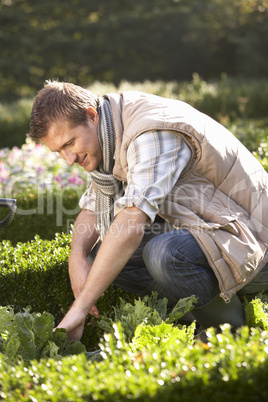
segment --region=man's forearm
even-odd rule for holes
[[[82,210],[78,216],[75,223],[72,236],[71,253],[84,255],[86,257],[90,252],[92,248],[96,242],[99,236],[95,229],[95,216],[94,212],[87,210]]]
[[[144,226],[147,220],[147,215],[140,211],[136,218],[131,219],[127,211],[129,209],[126,209],[120,213],[111,226],[105,237],[96,257],[85,284],[77,302],[81,306],[83,306],[88,312],[92,305],[97,301],[100,296],[114,280],[116,278],[139,245],[142,239],[144,232]]]
[[[86,280],[91,267],[91,265],[87,259],[87,257],[98,238],[98,234],[96,232],[94,228],[94,224],[95,220],[94,215],[91,211],[82,210],[77,218],[73,231],[71,250],[69,258],[69,274],[72,288],[75,298],[77,297],[83,287]]]
[[[70,333],[82,324],[92,307],[103,293],[116,278],[140,243],[144,233],[144,226],[148,218],[146,214],[134,207],[132,208],[127,208],[118,215],[108,231],[99,250],[82,290],[71,308],[62,321],[58,326],[65,328]],[[130,218],[129,210],[134,211],[134,218]],[[121,233],[116,236],[115,233]]]

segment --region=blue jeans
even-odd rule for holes
[[[168,298],[170,304],[173,304],[181,298],[188,297],[194,294],[198,299],[198,303],[195,307],[202,307],[209,303],[214,297],[220,293],[218,282],[215,275],[199,245],[190,233],[186,230],[177,230],[167,231],[167,226],[162,225],[158,231],[153,228],[145,233],[143,241],[114,282],[114,285],[131,292],[143,296],[146,294],[150,294],[152,290],[157,290],[160,296]],[[253,293],[257,293],[263,290],[268,290],[268,263],[262,270],[254,279],[254,280],[239,291],[239,294]]]

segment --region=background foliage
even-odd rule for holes
[[[103,95],[110,92],[120,92],[128,90],[136,90],[151,93],[165,97],[179,99],[188,103],[199,110],[209,115],[233,131],[251,151],[256,151],[259,145],[261,132],[267,127],[268,93],[268,80],[264,78],[252,78],[250,79],[230,77],[224,74],[218,79],[205,80],[195,73],[190,81],[164,81],[160,80],[156,81],[146,80],[142,82],[137,82],[123,81],[117,86],[112,83],[96,81],[90,84],[87,88],[98,95]],[[12,102],[6,102],[0,103],[0,128],[1,132],[0,141],[0,149],[6,147],[21,146],[25,141],[26,134],[29,130],[29,123],[32,104],[32,98],[22,98]]]
[[[19,241],[33,240],[35,234],[39,234],[43,239],[53,239],[56,232],[65,232],[69,233],[70,227],[79,212],[78,201],[88,183],[88,176],[86,171],[78,166],[68,166],[66,162],[40,145],[36,146],[30,143],[24,144],[31,110],[31,100],[23,99],[11,103],[0,105],[0,124],[1,130],[0,147],[14,147],[0,150],[0,197],[17,198],[18,211],[12,224],[4,231],[0,232],[0,240],[9,239],[14,245]],[[133,83],[123,80],[118,87],[111,83],[94,81],[88,88],[99,95],[114,91],[139,90],[167,97],[180,99],[185,101],[219,121],[238,137],[242,142],[260,161],[268,172],[268,121],[267,117],[268,103],[268,82],[264,79],[239,79],[222,75],[220,79],[205,81],[198,74],[194,74],[192,80],[183,82],[173,81],[165,82],[160,80],[155,82],[147,80],[141,83]],[[0,219],[4,218],[7,212],[4,208],[0,208]]]
[[[0,98],[9,99],[32,93],[40,88],[46,78],[57,78],[83,85],[88,85],[97,80],[112,82],[117,85],[123,80],[135,81],[152,80],[189,80],[195,71],[205,79],[218,78],[222,72],[233,76],[256,77],[267,77],[268,17],[268,0],[179,0],[137,0],[133,2],[122,0],[64,0],[40,2],[33,0],[0,0]]]

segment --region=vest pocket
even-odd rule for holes
[[[210,233],[214,241],[220,250],[224,259],[231,268],[234,278],[237,284],[244,282],[249,275],[255,270],[263,258],[265,250],[263,245],[258,242],[248,227],[243,222],[236,218],[231,218],[234,220],[230,220],[227,218],[222,218],[227,223],[217,226],[219,228]]]

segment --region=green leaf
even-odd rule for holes
[[[183,317],[186,313],[190,311],[194,308],[194,304],[198,302],[197,298],[193,295],[192,296],[185,298],[179,299],[179,300],[169,315],[168,319],[165,321],[168,323],[172,323],[178,320]]]
[[[145,296],[142,301],[148,305],[151,309],[156,310],[160,317],[164,320],[166,317],[167,311],[168,299],[166,298],[160,299],[158,296],[158,292],[154,291],[150,296]]]
[[[59,354],[58,353],[59,348],[54,342],[50,341],[48,341],[46,345],[43,349],[41,353],[40,358],[52,358],[57,359],[59,358]]]
[[[159,325],[153,325],[155,326],[141,324],[136,328],[135,335],[132,341],[133,350],[151,349],[155,350],[161,348],[161,350],[165,350],[169,349],[173,345],[177,345],[180,341],[190,345],[193,343],[195,326],[194,322],[188,327],[184,326],[176,327],[170,324],[163,322]]]
[[[139,298],[134,301],[134,305],[125,302],[124,300],[120,299],[120,303],[119,306],[115,307],[115,317],[114,321],[116,322],[120,321],[124,329],[124,331],[127,341],[131,341],[134,335],[136,327],[143,322],[151,324],[160,324],[162,320],[157,310],[151,307],[155,305],[157,292],[156,295],[154,293],[151,298],[145,296],[142,300]],[[98,324],[105,331],[110,333],[114,333],[113,322],[107,317],[101,315],[101,319]]]
[[[78,354],[82,353],[86,353],[86,349],[84,345],[80,342],[79,341],[73,342],[68,341],[65,345],[65,346],[61,354],[63,356]]]
[[[49,312],[37,313],[30,313],[30,308],[24,309],[24,311],[14,314],[13,308],[7,307],[1,307],[0,312],[1,328],[0,349],[7,357],[12,364],[20,358],[26,362],[34,359],[49,358],[59,359],[61,356],[77,354],[86,352],[85,346],[80,342],[72,342],[68,340],[66,330],[62,329],[57,329],[53,333],[54,323],[54,318]]]
[[[17,334],[12,334],[8,339],[4,341],[3,346],[3,353],[7,356],[10,361],[10,362],[14,362],[16,360],[20,346],[20,341],[18,338]]]
[[[42,351],[46,344],[49,339],[51,338],[54,326],[54,318],[51,314],[47,312],[43,312],[43,314],[38,313],[33,315],[34,319],[33,324],[33,330],[35,337],[37,358],[38,358],[42,355],[43,355]]]
[[[32,315],[27,311],[22,312],[24,313],[19,313],[15,314],[14,319],[14,323],[16,326],[16,328],[21,347],[19,351],[22,358],[26,360],[31,360],[37,358],[36,353],[35,336],[33,330],[33,325],[34,319]]]
[[[34,314],[33,317],[34,317],[33,324],[33,330],[36,335],[38,338],[49,339],[53,330],[54,326],[55,326],[54,319],[53,315],[47,312],[43,312],[42,314],[38,313]]]
[[[58,348],[58,354],[61,356],[71,355],[76,354],[85,353],[86,349],[84,345],[80,342],[79,341],[75,342],[71,341],[68,340],[66,330],[62,328],[58,328],[53,332],[52,336],[52,340]]]
[[[135,300],[133,305],[121,299],[119,306],[115,307],[115,322],[121,322],[127,342],[130,342],[134,335],[137,326],[143,323],[150,325],[160,325],[162,321],[164,321],[169,324],[174,323],[185,314],[192,309],[197,300],[195,296],[192,296],[188,298],[180,299],[167,318],[167,308],[168,300],[165,298],[159,300],[157,292],[152,292],[152,296],[146,296],[142,299],[139,298]],[[114,333],[113,322],[110,318],[101,315],[101,319],[98,324],[105,332]]]
[[[1,334],[9,330],[11,324],[14,318],[14,311],[12,307],[10,306],[8,306],[4,307],[0,306],[0,332]]]

